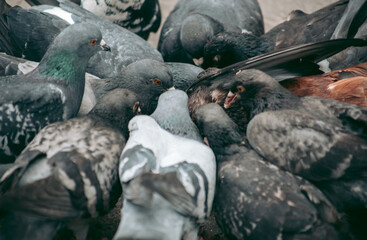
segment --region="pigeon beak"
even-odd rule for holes
[[[237,93],[235,94],[231,91],[229,91],[225,100],[224,107],[226,109],[227,109],[234,103],[237,98],[238,94]]]
[[[111,51],[111,49],[106,43],[103,39],[102,39],[100,43],[100,46],[103,51]]]
[[[197,66],[201,66],[204,62],[204,58],[202,57],[198,59],[194,58],[193,59],[194,64]]]
[[[139,100],[138,103],[137,101],[133,107],[134,114],[135,112],[137,115],[141,114],[141,110]]]
[[[210,147],[209,142],[207,138],[208,137],[204,137],[204,139],[203,140],[206,145]]]
[[[173,90],[175,90],[174,86],[173,86],[169,88],[168,91]]]

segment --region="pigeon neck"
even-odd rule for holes
[[[163,109],[157,108],[155,112],[151,115],[163,129],[164,129],[175,135],[179,135],[179,136],[187,138],[196,140],[202,142],[202,139],[196,126],[192,121],[190,117],[187,109],[182,109],[182,112],[178,112],[177,108],[171,110],[166,108],[164,112]]]
[[[52,80],[59,82],[63,82],[67,85],[75,85],[84,84],[84,81],[79,81],[80,79],[84,80],[85,69],[87,65],[87,61],[79,56],[77,52],[63,50],[65,51],[60,51],[55,54],[46,54],[41,61],[38,70],[41,75]]]

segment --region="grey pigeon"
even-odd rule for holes
[[[229,0],[225,1],[207,0],[179,0],[163,25],[159,41],[158,48],[166,62],[181,62],[194,64],[193,60],[202,57],[204,45],[215,35],[221,32],[235,31],[236,32],[250,32],[258,36],[264,33],[264,28],[261,10],[257,0]]]
[[[215,67],[222,68],[234,63],[253,57],[270,52],[302,44],[319,42],[339,38],[360,38],[365,39],[367,35],[365,30],[356,35],[356,31],[363,23],[366,19],[367,4],[363,4],[364,0],[340,0],[310,14],[303,14],[286,21],[276,26],[260,37],[249,33],[230,32],[220,33],[213,37],[204,47],[204,56],[202,68]],[[365,55],[361,53],[359,62],[358,57],[354,57],[354,62],[351,55],[349,58],[341,58],[344,63],[337,66],[330,66],[332,70],[338,69],[366,61]],[[351,24],[347,24],[348,20],[342,19],[348,16],[348,19],[358,19]],[[351,12],[344,12],[349,8],[356,10]],[[346,35],[340,33],[336,28],[342,28],[342,32]],[[338,33],[334,34],[335,29]],[[365,29],[367,27],[360,27]],[[363,49],[366,51],[367,47]],[[365,21],[364,25],[367,25]]]
[[[187,104],[188,102],[188,97],[186,93],[181,90],[171,90],[162,94],[159,98],[158,105],[155,111],[151,115],[162,128],[166,130],[175,135],[177,135],[202,142],[202,138],[196,126],[192,121],[190,117]]]
[[[172,74],[173,76],[173,84],[175,89],[179,89],[185,91],[197,80],[197,76],[203,71],[203,69],[194,65],[185,63],[175,62],[165,62],[166,65]]]
[[[82,7],[99,16],[106,18],[114,23],[119,25],[140,36],[145,39],[148,39],[150,32],[157,32],[161,22],[161,14],[160,5],[158,0],[111,0],[81,0],[81,5]]]
[[[202,133],[207,139],[216,156],[218,167],[218,177],[215,200],[213,205],[213,209],[218,223],[228,239],[333,239],[348,239],[349,235],[348,227],[341,215],[329,201],[314,185],[303,179],[280,169],[274,165],[266,162],[250,147],[236,125],[218,104],[211,103],[200,107],[195,113],[194,117]]]
[[[12,56],[0,53],[0,76],[19,75],[23,75],[28,73],[32,71],[37,67],[39,63],[21,58],[19,58]],[[96,84],[103,81],[101,79],[91,74],[87,73],[85,75],[85,84],[83,96],[78,113],[78,115],[84,115],[88,113],[95,105],[97,101],[93,90],[91,85]]]
[[[362,107],[325,98],[315,97],[299,97],[280,86],[278,82],[266,74],[258,70],[244,70],[235,76],[231,82],[227,84],[228,93],[225,102],[226,111],[233,120],[240,125],[241,131],[246,131],[249,142],[256,152],[263,156],[265,160],[274,164],[283,169],[310,180],[321,189],[338,209],[348,214],[350,219],[356,218],[358,222],[366,224],[367,220],[366,215],[360,213],[366,211],[366,185],[365,174],[367,147],[367,109]],[[358,231],[366,229],[362,226]]]
[[[98,16],[67,0],[59,0],[61,7],[49,6],[45,5],[35,6],[28,10],[24,10],[19,8],[12,9],[7,13],[10,27],[10,32],[15,40],[16,39],[26,47],[26,50],[33,50],[27,46],[31,46],[36,50],[50,43],[45,42],[54,31],[60,31],[64,28],[55,24],[56,18],[58,21],[64,20],[66,24],[72,24],[81,22],[92,23],[99,26],[106,42],[111,48],[111,52],[99,53],[92,57],[88,65],[87,72],[88,72],[101,78],[105,78],[115,76],[125,67],[131,63],[145,58],[163,61],[161,54],[148,43],[137,35],[109,21]],[[29,55],[33,56],[33,52],[29,52]],[[42,56],[42,51],[37,55]],[[31,59],[35,61],[39,61],[39,59]],[[38,27],[40,25],[43,27]]]
[[[68,227],[73,230],[76,239],[85,239],[90,219],[106,213],[113,207],[121,194],[121,188],[117,173],[119,158],[128,135],[127,126],[128,122],[138,111],[138,98],[133,92],[123,89],[116,89],[103,98],[88,115],[51,124],[42,129],[17,159],[14,164],[3,176],[0,183],[0,208],[10,212],[3,224],[0,233],[0,239],[53,239],[58,229]]]
[[[85,80],[85,71],[89,58],[98,51],[108,49],[107,45],[101,45],[102,37],[101,33],[97,27],[93,24],[83,23],[68,27],[63,32],[59,34],[42,59],[38,67],[31,72],[25,75],[6,76],[0,78],[0,115],[1,119],[0,132],[0,158],[2,163],[12,161],[31,140],[39,130],[50,123],[71,118],[75,116],[78,112],[83,95]]]
[[[116,88],[125,88],[135,92],[139,95],[141,109],[143,114],[150,114],[153,112],[157,105],[159,95],[168,89],[172,87],[172,76],[165,63],[150,59],[143,59],[131,64],[125,68],[115,77],[105,79],[101,79],[91,74],[86,73],[85,78],[85,87],[83,97],[78,115],[84,115],[92,109],[98,100],[102,98],[106,93]],[[0,75],[6,75],[25,74],[31,71],[38,66],[38,63],[15,57],[3,54],[0,54]],[[190,65],[195,68],[197,67]]]
[[[172,75],[164,63],[150,59],[143,59],[129,65],[120,72],[117,76],[105,79],[102,81],[95,81],[91,83],[92,88],[95,94],[97,101],[110,90],[117,88],[126,88],[138,94],[140,102],[141,110],[143,114],[150,114],[153,112],[157,105],[159,95],[173,86]]]
[[[165,130],[150,116],[135,116],[129,123],[129,139],[120,158],[119,173],[123,189],[123,199],[122,216],[120,224],[114,239],[160,239],[164,240],[197,239],[199,224],[209,217],[211,210],[214,193],[216,173],[215,157],[211,149],[199,141],[173,134]],[[160,99],[158,109],[165,109],[159,105],[168,103]],[[172,95],[170,90],[163,95]],[[180,125],[179,121],[175,125]],[[167,126],[166,122],[162,125]]]

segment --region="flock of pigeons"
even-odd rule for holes
[[[340,0],[311,14],[295,10],[288,19],[265,34],[261,10],[256,0],[179,0],[163,25],[157,50],[144,41],[161,23],[160,6],[158,0],[82,0],[80,5],[67,0],[28,0],[32,8],[11,7],[4,1],[0,2],[0,73],[0,239],[113,239],[117,240],[138,239],[176,240],[185,239],[277,239],[367,239],[367,207],[367,0]],[[105,219],[106,234],[97,235],[94,222],[117,211],[117,219]],[[207,228],[209,221],[216,221],[220,229]]]

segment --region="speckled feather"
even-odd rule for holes
[[[40,64],[32,71],[24,75],[6,76],[0,78],[1,93],[0,96],[0,103],[2,123],[0,127],[2,141],[1,146],[1,161],[4,162],[13,160],[40,129],[52,122],[69,119],[77,114],[83,96],[85,80],[85,71],[88,60],[96,52],[102,50],[100,44],[102,37],[100,32],[96,26],[85,24],[78,24],[64,30],[54,41],[42,59]],[[91,46],[90,42],[92,39],[96,40],[96,44]],[[78,33],[78,40],[75,40],[72,36]]]
[[[13,166],[2,176],[0,187],[0,207],[9,211],[21,212],[26,215],[32,215],[38,219],[47,219],[54,221],[68,222],[79,219],[88,219],[108,212],[115,204],[121,193],[121,188],[118,176],[118,161],[126,140],[128,120],[136,114],[137,96],[129,90],[117,89],[104,97],[87,116],[74,118],[64,122],[59,122],[51,124],[42,129],[17,159]]]
[[[116,0],[112,1],[108,0],[81,0],[81,6],[84,8],[97,15],[105,18],[131,31],[145,39],[147,39],[150,32],[156,32],[160,26],[161,20],[161,15],[160,6],[158,0],[138,0],[140,1],[132,0],[134,1]]]
[[[216,155],[218,164],[218,175],[217,188],[214,206],[214,212],[221,228],[229,239],[241,239],[249,238],[254,239],[296,239],[304,237],[315,239],[322,239],[329,237],[336,239],[340,238],[338,226],[342,221],[341,216],[323,194],[314,186],[307,181],[281,170],[276,166],[266,162],[252,149],[241,135],[237,127],[218,104],[209,104],[201,107],[195,112],[195,119],[203,135],[207,138],[209,143]]]

